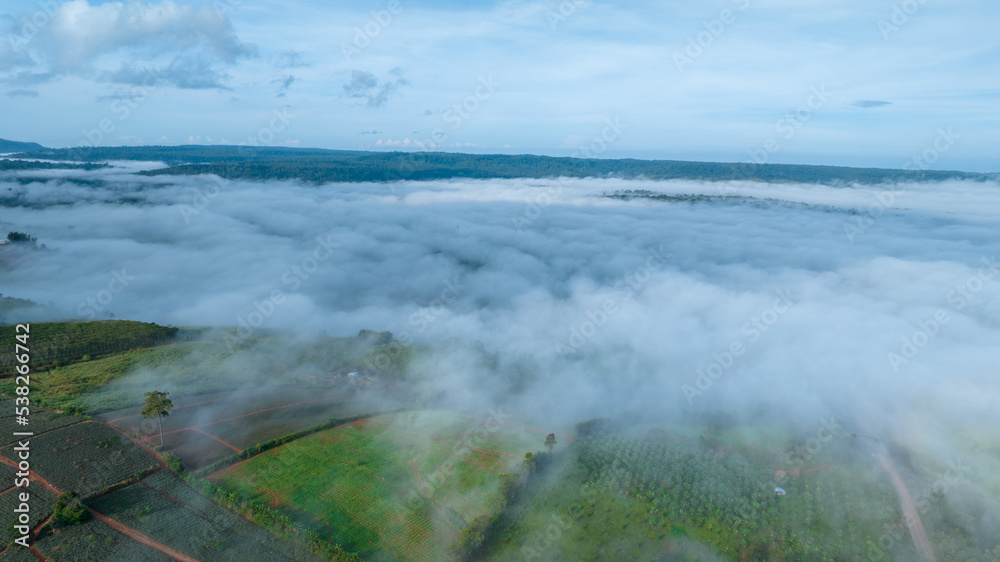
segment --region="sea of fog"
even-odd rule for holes
[[[986,181],[860,186],[595,179],[451,181],[309,185],[298,183],[225,181],[213,176],[139,176],[134,171],[157,165],[132,163],[102,171],[23,171],[0,176],[0,229],[28,232],[51,250],[20,255],[0,270],[0,293],[45,304],[65,317],[126,318],[166,324],[295,329],[314,334],[352,335],[362,328],[391,331],[401,340],[433,344],[448,338],[474,343],[531,376],[516,381],[488,377],[464,357],[439,357],[433,384],[457,403],[486,408],[498,404],[570,423],[592,417],[640,413],[668,418],[694,412],[723,412],[747,421],[764,412],[788,416],[803,428],[818,427],[831,415],[897,441],[920,446],[947,460],[961,447],[957,434],[999,427],[1000,353],[1000,186]],[[695,201],[605,198],[616,190],[643,190],[664,195],[707,195]],[[997,472],[998,457],[980,468]]]

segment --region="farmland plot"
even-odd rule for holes
[[[172,433],[164,436],[164,450],[178,455],[183,461],[186,468],[193,471],[209,465],[217,461],[230,456],[237,452],[207,435],[194,430],[185,430],[180,432]],[[150,440],[154,445],[159,445],[159,436],[155,436]]]
[[[176,486],[159,477],[150,485],[140,482],[98,499],[90,504],[94,509],[151,538],[182,553],[200,560],[227,561],[267,560],[272,561],[313,559],[304,553],[296,552],[275,538],[244,520],[216,506],[213,510],[203,503],[203,509],[193,508],[177,497],[160,489],[167,488],[177,492]]]
[[[364,555],[383,551],[402,560],[445,560],[453,557],[449,548],[471,521],[494,508],[500,476],[521,462],[525,452],[542,448],[545,437],[521,427],[486,426],[480,421],[450,412],[424,411],[378,416],[304,437],[212,475],[212,480],[246,498],[267,503],[313,527],[320,534]],[[493,427],[492,431],[479,431],[484,427]]]
[[[56,429],[84,421],[83,418],[55,412],[50,410],[38,408],[32,408],[30,412],[30,425],[25,427],[16,426],[13,416],[0,419],[0,445],[7,445],[15,442],[19,439],[10,434],[15,431],[31,431],[36,435]],[[12,404],[9,412],[14,413]]]
[[[150,547],[135,541],[112,529],[95,518],[91,518],[82,524],[65,526],[48,532],[36,542],[36,547],[50,562],[170,562],[172,558]]]
[[[56,498],[35,481],[27,488],[30,494],[29,505],[31,520],[29,525],[33,528],[51,515]],[[25,490],[22,488],[16,488],[0,495],[0,511],[3,515],[5,522],[5,527],[13,521],[13,510],[20,504],[18,493]],[[4,536],[4,544],[10,537]]]
[[[14,477],[16,473],[16,469],[6,464],[0,463],[0,492],[13,486]]]
[[[287,542],[277,539],[271,534],[230,511],[221,507],[196,491],[168,471],[160,471],[144,479],[142,484],[181,503],[198,516],[228,530],[233,534],[241,537],[248,542],[253,541],[284,556],[299,560],[312,560],[313,556]]]
[[[40,474],[54,486],[64,491],[75,491],[85,498],[93,495],[108,486],[124,481],[137,474],[159,466],[157,461],[129,440],[103,424],[92,422],[85,422],[60,428],[31,440],[33,458],[43,459],[44,471]],[[3,448],[3,454],[9,457],[13,454],[12,445]]]
[[[12,548],[0,554],[0,559],[4,562],[38,562],[38,559],[27,549],[22,548]]]

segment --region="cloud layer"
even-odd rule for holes
[[[618,188],[650,189],[667,194],[720,194],[719,186],[694,182],[622,182],[613,180],[450,182],[309,186],[228,182],[210,178],[142,178],[121,173],[95,188],[54,180],[27,184],[5,183],[0,227],[32,233],[59,252],[36,255],[4,274],[4,293],[55,305],[75,315],[127,317],[176,324],[234,325],[247,319],[277,289],[285,296],[264,325],[351,335],[361,328],[387,329],[411,341],[435,341],[449,337],[477,340],[510,358],[524,357],[544,372],[559,373],[527,383],[539,392],[554,392],[561,384],[581,397],[550,409],[570,417],[645,408],[753,410],[763,406],[804,413],[870,399],[874,408],[902,408],[941,386],[978,385],[982,396],[998,391],[992,381],[1000,277],[993,281],[994,232],[1000,201],[994,184],[958,182],[885,188],[724,184],[726,193],[749,198],[714,203],[616,202],[599,196]],[[114,277],[116,271],[132,277],[127,288],[104,306],[92,302]],[[100,178],[106,172],[59,172]],[[947,323],[933,320],[940,309],[948,315]],[[734,342],[744,351],[730,362]]]

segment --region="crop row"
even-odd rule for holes
[[[0,554],[0,561],[7,562],[37,562],[38,559],[30,552],[32,551],[22,548],[11,548]]]
[[[36,482],[31,482],[26,490],[29,494],[28,504],[30,516],[30,526],[33,528],[47,518],[52,512],[56,498]],[[0,495],[0,513],[3,518],[5,529],[13,523],[15,510],[21,503],[19,493],[25,492],[25,488],[16,488]],[[1,543],[6,544],[13,539],[5,534]]]
[[[160,471],[143,480],[143,484],[159,493],[167,495],[183,503],[186,508],[203,519],[228,531],[232,534],[238,535],[245,541],[258,543],[264,551],[274,551],[285,557],[292,558],[300,556],[301,552],[239,516],[221,507],[196,491],[168,471]]]
[[[0,446],[13,443],[21,438],[11,435],[15,431],[30,431],[37,435],[49,431],[84,421],[82,418],[41,408],[31,408],[28,418],[30,423],[25,426],[14,426],[14,418],[0,418],[0,428],[5,429],[0,434]]]
[[[60,527],[47,534],[36,542],[36,546],[50,562],[170,562],[172,558],[150,547],[126,537],[95,518],[92,517],[82,524]]]
[[[31,440],[33,468],[53,485],[64,491],[76,491],[81,497],[86,498],[98,493],[104,488],[127,480],[154,468],[158,465],[157,461],[129,440],[103,424],[92,422],[85,422],[60,428]],[[6,456],[12,456],[12,444],[3,449]]]
[[[294,560],[253,538],[262,538],[248,535],[255,528],[245,521],[232,521],[236,525],[227,525],[207,516],[204,512],[193,510],[181,503],[167,498],[160,492],[137,482],[91,503],[93,508],[150,537],[185,554],[202,560],[241,561],[256,559],[277,560]]]

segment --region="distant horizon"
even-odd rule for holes
[[[317,146],[255,146],[246,144],[224,143],[207,144],[199,143],[164,144],[149,143],[147,144],[126,144],[93,146],[90,148],[122,148],[167,147],[174,148],[195,146],[202,147],[244,147],[264,149],[314,150],[381,153],[441,153],[474,155],[535,156],[558,158],[570,158],[610,160],[668,161],[681,162],[809,166],[821,166],[843,168],[898,170],[911,170],[900,165],[894,165],[831,163],[821,163],[814,161],[770,161],[759,163],[748,160],[730,160],[688,157],[690,158],[646,155],[629,155],[620,151],[609,151],[595,155],[579,154],[577,150],[562,154],[557,151],[546,152],[542,150],[528,152],[522,151],[491,151],[484,149],[479,151],[452,149],[441,147],[425,150],[415,149],[407,150],[401,147],[377,149],[373,148],[365,149]],[[1000,167],[979,169],[932,166],[922,171],[1000,174]],[[71,150],[78,147],[70,146],[57,147],[34,141],[26,141],[1,137],[0,140],[41,144],[45,150]],[[10,155],[18,152],[0,153]],[[921,171],[918,167],[913,171]]]

